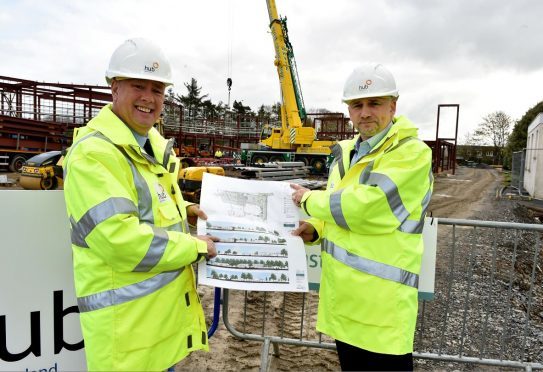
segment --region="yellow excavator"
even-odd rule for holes
[[[247,164],[253,164],[271,161],[300,161],[312,166],[313,170],[320,173],[324,171],[327,159],[331,152],[331,147],[336,141],[324,141],[316,140],[316,132],[314,127],[304,127],[302,121],[307,118],[300,86],[293,49],[288,37],[288,32],[286,18],[279,18],[274,0],[266,0],[267,4],[271,31],[275,52],[275,59],[274,63],[277,68],[281,89],[282,104],[281,109],[281,127],[264,127],[261,136],[260,142],[256,148],[247,147],[244,154]]]

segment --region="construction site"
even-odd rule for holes
[[[461,104],[441,103],[436,105],[435,138],[424,141],[431,150],[430,188],[418,231],[424,236],[424,250],[430,252],[430,265],[425,267],[425,289],[418,284],[418,309],[413,354],[415,371],[543,370],[543,225],[543,205],[534,207],[538,201],[520,193],[503,193],[509,174],[500,166],[481,167],[458,165],[456,153]],[[0,260],[9,263],[1,270],[0,292],[6,300],[0,310],[0,371],[19,370],[59,371],[84,369],[86,365],[72,270],[73,225],[69,223],[64,202],[62,159],[73,144],[74,129],[83,127],[113,100],[111,86],[50,82],[0,75],[0,194],[3,241]],[[293,51],[284,17],[279,16],[273,0],[267,0],[270,32],[272,37],[281,96],[280,106],[267,115],[239,112],[228,104],[220,111],[183,105],[172,92],[165,94],[164,108],[154,126],[163,137],[170,140],[181,165],[176,179],[185,201],[200,203],[204,174],[260,181],[277,181],[300,185],[311,190],[326,190],[330,170],[335,166],[334,144],[360,134],[350,118],[339,112],[306,112]],[[319,301],[322,244],[304,247],[308,270],[313,269],[317,278],[309,280],[309,291],[302,292],[246,290],[198,285],[197,291],[205,316],[210,353],[193,352],[167,371],[340,371],[335,339],[316,330]],[[252,219],[263,220],[270,208],[267,195],[222,191],[221,197],[242,212],[249,202],[253,204]],[[223,230],[233,234],[230,243],[242,244],[233,227],[224,222]],[[441,121],[444,109],[453,113],[453,123]],[[444,137],[440,135],[448,125],[455,135]],[[192,225],[189,232],[196,236],[200,232]],[[40,270],[42,262],[48,262],[47,270]],[[258,236],[267,230],[254,228]],[[28,285],[20,291],[17,282]],[[199,265],[191,265],[198,275]],[[299,210],[294,218],[303,218]]]
[[[71,145],[73,129],[85,125],[105,105],[111,102],[111,94],[109,86],[92,86],[80,84],[47,83],[0,76],[0,169],[12,172],[20,171],[25,161],[38,154],[53,151],[65,151]],[[290,151],[273,151],[272,147],[247,156],[262,140],[262,133],[271,128],[281,128],[281,120],[277,117],[265,120],[255,115],[241,115],[229,110],[220,116],[210,116],[203,109],[199,112],[189,111],[178,103],[166,101],[160,125],[165,137],[175,139],[174,148],[184,167],[199,165],[253,165],[271,162],[300,161],[302,167],[310,167],[314,173],[322,173],[328,161],[326,153],[296,152],[295,147]],[[302,127],[314,130],[317,140],[329,143],[353,137],[355,133],[349,118],[342,113],[309,113],[304,116]],[[440,138],[436,136],[436,140],[424,141],[434,150],[434,172],[449,171],[454,172],[455,138]],[[439,111],[443,105],[439,105],[437,120],[437,133],[439,129]],[[221,159],[213,156],[219,149],[222,154]],[[458,110],[458,105],[451,105]]]
[[[433,300],[420,302],[415,358],[415,370],[472,370],[487,365],[506,369],[541,369],[543,365],[543,303],[541,262],[542,250],[539,230],[523,230],[533,223],[541,225],[538,215],[514,199],[495,198],[504,176],[500,170],[460,167],[453,162],[454,137],[432,141],[435,183],[429,213],[442,221],[439,228],[435,296]],[[209,324],[217,324],[216,335],[210,338],[211,354],[194,353],[175,368],[179,371],[190,371],[196,365],[202,370],[338,370],[339,365],[330,340],[314,331],[318,298],[318,293],[301,294],[225,291],[222,295],[225,306],[222,316],[216,312],[217,291],[202,285],[199,290]],[[3,77],[0,81],[1,96],[0,115],[0,142],[6,181],[0,187],[6,191],[21,189],[19,171],[30,157],[46,152],[63,151],[70,146],[73,129],[83,125],[111,100],[110,87],[63,84],[53,84]],[[167,102],[162,120],[164,136],[175,139],[176,150],[188,170],[202,165],[207,169],[220,168],[222,175],[253,179],[275,179],[301,183],[316,190],[325,186],[326,176],[315,171],[308,160],[285,162],[276,155],[252,164],[242,164],[243,147],[258,146],[263,128],[280,123],[258,121],[258,117],[244,117],[230,112],[220,117],[190,116],[181,105]],[[316,129],[320,139],[338,140],[354,136],[352,126],[344,114],[308,114],[304,124]],[[186,199],[198,201],[199,191],[186,194]],[[472,225],[474,220],[488,221],[486,227]],[[219,159],[212,155],[219,149],[225,152]],[[489,286],[500,287],[486,292],[480,290]],[[190,184],[190,180],[181,178],[179,183]],[[279,163],[263,164],[271,160]],[[487,293],[496,293],[487,298]]]

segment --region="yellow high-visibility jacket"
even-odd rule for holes
[[[315,228],[320,237],[313,243],[322,243],[322,268],[317,330],[341,341],[372,352],[399,355],[412,352],[417,313],[418,278],[423,250],[422,231],[426,210],[430,200],[433,182],[431,149],[417,138],[417,128],[404,117],[393,118],[394,123],[385,137],[366,155],[350,168],[350,154],[354,147],[357,138],[340,142],[333,150],[334,158],[326,191],[308,191],[302,199],[302,206],[310,217],[309,221]]]
[[[189,235],[186,213],[186,206],[177,183],[179,163],[172,150],[173,143],[164,139],[154,128],[148,134],[156,159],[142,151],[129,128],[114,114],[108,104],[84,127],[76,131],[73,144],[64,161],[64,192],[71,230],[75,286],[88,366],[89,370],[125,370],[136,371],[165,370],[193,351],[200,349],[208,350],[207,335],[203,311],[196,291],[194,271],[190,265],[207,253],[207,243]]]

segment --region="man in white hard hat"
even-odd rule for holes
[[[355,69],[347,79],[344,87],[343,100],[348,106],[350,118],[359,133],[354,139],[339,142],[333,150],[334,157],[326,191],[309,190],[293,184],[292,200],[310,216],[292,234],[301,236],[308,244],[322,244],[322,269],[317,330],[335,338],[341,370],[413,370],[412,352],[417,313],[417,287],[423,249],[422,229],[433,186],[431,149],[417,138],[417,128],[403,116],[395,117],[398,92],[393,75],[382,64],[366,64]]]
[[[179,162],[172,149],[172,141],[165,140],[153,126],[163,110],[165,87],[172,84],[171,67],[159,47],[145,39],[138,38],[128,40],[118,47],[112,55],[105,79],[111,86],[113,103],[106,106],[85,126],[76,130],[73,143],[63,163],[65,176],[64,185],[66,204],[71,226],[75,286],[85,347],[88,370],[118,370],[135,371],[166,370],[191,352],[199,349],[208,350],[207,332],[203,311],[196,291],[195,278],[191,264],[204,258],[216,256],[215,237],[190,236],[187,220],[207,217],[196,205],[183,202],[177,181]]]

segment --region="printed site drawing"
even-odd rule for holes
[[[236,289],[282,291],[307,291],[307,273],[304,246],[300,238],[291,236],[291,232],[298,224],[298,213],[290,198],[290,186],[283,182],[257,181],[243,180],[206,174],[203,181],[201,201],[201,207],[208,216],[207,221],[198,221],[198,234],[218,237],[221,241],[216,243],[217,254],[215,258],[200,264],[199,271],[199,283],[220,287]]]

